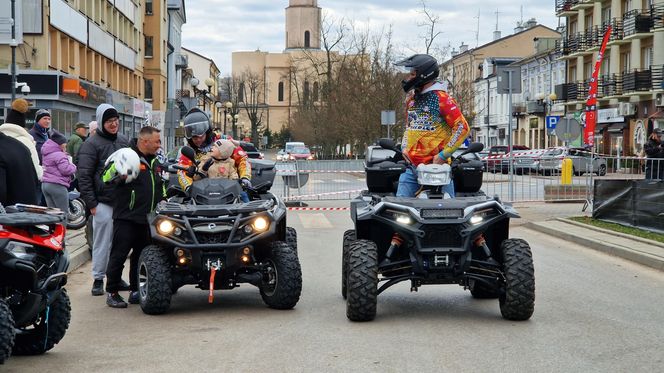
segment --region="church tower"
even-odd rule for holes
[[[320,49],[321,15],[321,8],[318,7],[317,0],[289,0],[289,6],[286,10],[286,49]]]

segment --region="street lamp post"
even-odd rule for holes
[[[222,105],[224,105],[224,111],[223,109],[224,117],[224,123],[223,134],[226,135],[227,133],[227,128],[226,124],[228,119],[229,120],[233,118],[230,118],[230,110],[231,110],[233,106],[232,102],[228,101]]]
[[[546,126],[546,119],[548,116],[550,108],[553,102],[557,100],[557,96],[555,93],[551,93],[547,96],[544,95],[544,93],[539,93],[537,96],[537,101],[543,106],[544,110],[544,123],[545,143],[545,147],[549,145],[547,140],[549,135],[548,130]]]
[[[16,26],[15,4],[15,0],[11,0],[11,43],[10,41],[12,59],[11,66],[11,101],[13,102],[15,98],[16,92],[16,85],[17,81],[16,76],[16,49],[17,45],[15,32]]]
[[[208,95],[212,96],[211,95],[211,90],[215,83],[214,79],[210,77],[206,78],[204,83],[209,88],[206,90],[199,90],[197,87],[200,82],[196,77],[192,76],[190,80],[190,84],[191,84],[194,92],[194,96],[197,100],[197,107],[198,103],[199,94],[203,101],[203,111],[207,113],[207,105]]]

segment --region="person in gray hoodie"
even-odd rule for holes
[[[103,183],[101,177],[107,158],[117,150],[129,146],[129,140],[125,135],[118,133],[120,127],[119,116],[115,108],[108,104],[101,104],[96,111],[96,118],[99,125],[96,131],[96,135],[91,137],[82,144],[79,153],[77,176],[79,181],[79,192],[93,216],[92,274],[93,280],[92,295],[99,296],[104,294],[103,280],[105,276],[112,242],[113,224],[112,216],[113,212],[112,204],[115,185]],[[123,281],[120,287],[121,290],[129,290],[129,285]]]

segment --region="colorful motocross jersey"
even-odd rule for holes
[[[407,127],[402,138],[402,150],[415,165],[432,163],[434,156],[442,151],[450,155],[461,146],[469,134],[469,125],[460,110],[455,100],[439,87],[439,83],[435,85],[418,96],[412,96],[407,99]]]
[[[247,156],[240,146],[237,146],[230,158],[234,161],[235,170],[239,178],[245,178],[249,180],[251,179],[251,166]],[[193,184],[193,179],[187,175],[185,171],[180,170],[177,172],[179,185],[184,191]],[[211,157],[211,152],[204,153],[200,152],[201,153],[196,152],[196,157],[200,167],[203,167]],[[179,165],[187,168],[193,165],[192,161],[180,154],[178,158],[178,163]]]

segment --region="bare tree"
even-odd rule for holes
[[[221,100],[231,102],[232,106],[230,110],[228,111],[232,118],[239,114],[240,110],[240,105],[241,100],[239,95],[241,79],[238,75],[224,77],[221,82]],[[227,131],[226,125],[230,124],[231,128],[231,132],[235,138],[237,132],[237,122],[231,118],[230,123],[228,123],[228,119],[224,118],[224,135]]]
[[[238,91],[239,100],[240,100],[239,106],[244,109],[250,122],[251,130],[251,137],[252,141],[257,141],[259,130],[262,130],[262,126],[263,116],[267,106],[265,102],[264,91],[265,85],[263,77],[260,73],[247,70],[240,75],[240,85]]]

